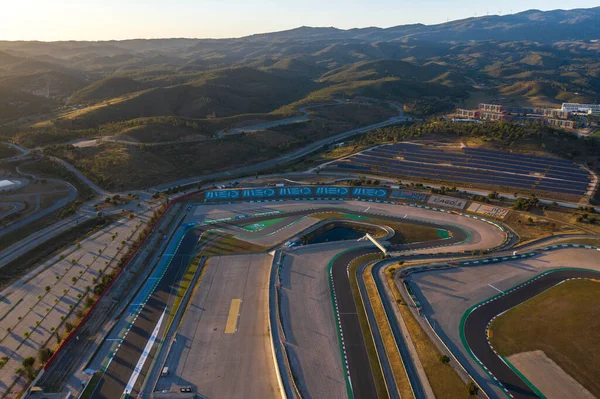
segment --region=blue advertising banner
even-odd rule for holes
[[[316,193],[314,193],[318,196],[325,196],[323,195],[332,196],[348,196],[349,192],[349,188],[345,187],[334,187],[325,186],[321,187],[317,187],[316,189]]]
[[[352,193],[353,196],[360,197],[374,197],[381,198],[386,196],[387,194],[387,190],[383,189],[369,188],[353,188]]]
[[[242,194],[243,198],[258,198],[273,197],[277,194],[276,193],[275,189],[269,188],[259,188],[255,189],[246,189],[242,190]]]
[[[312,188],[310,187],[287,187],[285,188],[279,188],[278,191],[278,195],[281,196],[308,196],[312,195]]]
[[[212,191],[207,191],[205,197],[207,200],[228,199],[236,199],[240,198],[240,194],[239,190],[210,190]]]
[[[402,190],[394,190],[390,195],[391,198],[396,198],[417,201],[423,201],[427,198],[427,194],[410,191]]]

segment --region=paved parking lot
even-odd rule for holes
[[[15,371],[20,367],[24,358],[31,356],[36,357],[39,349],[46,346],[54,349],[57,345],[56,330],[64,337],[67,332],[65,326],[66,322],[75,324],[76,314],[79,309],[83,310],[88,288],[92,290],[101,275],[109,273],[114,269],[120,256],[128,250],[131,234],[136,234],[142,221],[146,222],[151,215],[149,211],[132,219],[124,218],[81,240],[80,245],[73,245],[67,248],[60,254],[50,259],[0,293],[0,356],[8,356],[8,361],[0,370],[0,396],[10,390],[16,393],[5,396],[9,398],[15,397],[26,386],[23,377],[11,388],[16,377]]]

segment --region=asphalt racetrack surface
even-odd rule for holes
[[[349,263],[355,258],[367,254],[377,252],[375,248],[358,248],[344,253],[336,259],[332,267],[332,276],[334,284],[347,357],[352,388],[355,398],[377,398],[377,393],[371,367],[353,297],[347,268]],[[437,228],[444,228],[452,232],[452,238],[412,244],[402,244],[394,246],[394,250],[413,249],[422,249],[442,244],[455,244],[461,242],[468,237],[463,230],[456,227],[439,224]],[[410,220],[404,220],[404,222],[416,225],[429,226],[433,224]],[[399,219],[383,216],[377,216],[378,219],[394,221]]]
[[[134,369],[158,321],[165,309],[170,295],[195,253],[195,249],[201,234],[200,230],[192,229],[187,232],[182,240],[180,245],[164,275],[147,302],[120,346],[102,379],[91,397],[95,399],[114,399],[122,396]],[[130,395],[136,397],[150,365],[152,357],[152,352],[146,361]]]
[[[193,256],[201,234],[205,231],[229,225],[237,225],[273,219],[273,215],[262,216],[197,227],[186,233],[170,265],[123,341],[91,398],[113,399],[121,397],[152,333],[158,321],[165,310],[169,298]],[[363,254],[375,252],[374,248],[361,248],[339,256],[333,266],[332,274],[336,292],[347,353],[352,385],[355,397],[360,398],[376,397],[375,386],[351,290],[347,272],[348,263],[354,258]],[[466,240],[469,236],[463,229],[442,223],[429,222],[382,215],[370,215],[347,209],[325,205],[321,207],[286,212],[285,216],[305,215],[318,212],[341,212],[368,216],[382,220],[399,221],[405,223],[449,230],[452,234],[450,238],[420,243],[389,246],[389,250],[421,249],[441,245],[452,245]],[[129,395],[136,397],[139,391],[151,364],[156,348],[152,348]]]
[[[472,352],[489,370],[508,391],[516,399],[537,398],[538,396],[523,380],[509,368],[499,356],[494,353],[487,340],[487,327],[492,318],[558,284],[567,279],[574,278],[598,278],[599,272],[588,270],[569,270],[551,272],[514,291],[503,295],[492,301],[477,308],[469,314],[465,322],[464,329],[465,337]]]

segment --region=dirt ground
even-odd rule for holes
[[[513,355],[507,358],[515,367],[549,399],[561,399],[565,398],[580,399],[592,399],[596,397],[587,390],[549,358],[545,355],[543,351],[537,350]]]

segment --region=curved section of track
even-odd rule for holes
[[[188,231],[174,255],[172,263],[161,278],[152,294],[140,311],[140,315],[133,324],[131,329],[121,344],[93,396],[95,398],[107,398],[118,397],[130,384],[132,393],[137,393],[148,368],[148,362],[141,367],[139,378],[132,383],[127,381],[136,367],[135,361],[140,357],[157,321],[167,305],[168,295],[172,291],[185,267],[192,257],[200,235],[207,230],[233,225],[239,225],[251,221],[256,222],[273,218],[273,214],[205,225],[199,225]],[[377,397],[368,356],[365,347],[348,277],[347,267],[351,260],[360,255],[373,252],[373,248],[363,248],[350,251],[340,255],[332,265],[331,278],[335,286],[335,293],[339,309],[341,328],[344,334],[344,342],[348,357],[347,362],[351,377],[353,397],[368,398]],[[316,207],[311,203],[313,207],[285,212],[285,216],[304,216],[312,213],[332,211],[358,214],[374,217],[380,220],[400,221],[416,225],[443,228],[452,232],[452,237],[441,240],[393,246],[393,250],[415,250],[442,245],[454,245],[458,243],[482,239],[473,236],[473,232],[456,224],[455,215],[447,215],[448,221],[436,222],[436,218],[427,216],[426,220],[406,218],[407,214],[398,215],[396,209],[407,211],[414,209],[406,207],[393,209],[395,216],[380,214],[371,214],[325,204]],[[413,210],[420,217],[435,211],[416,209]]]
[[[487,331],[489,324],[494,317],[522,303],[568,279],[579,278],[598,278],[599,272],[590,270],[578,269],[560,269],[544,273],[517,288],[493,298],[467,311],[465,320],[461,327],[461,333],[467,348],[479,363],[497,380],[509,397],[521,399],[527,399],[539,397],[530,386],[519,377],[491,347],[487,338]]]
[[[331,275],[335,289],[339,317],[347,359],[348,367],[353,393],[356,398],[377,398],[377,393],[373,376],[355,303],[352,294],[348,265],[355,258],[375,252],[373,248],[359,248],[344,252],[335,259],[332,266]],[[451,230],[452,236],[447,239],[409,244],[402,244],[394,246],[394,250],[415,250],[436,247],[440,245],[454,245],[468,239],[468,234],[459,227],[445,225],[441,223],[436,227]],[[407,370],[415,395],[420,394],[416,397],[423,397],[422,393],[423,389],[416,373]],[[384,356],[382,364],[384,375],[389,375],[386,379],[388,388],[396,389],[391,374],[391,369]],[[367,317],[374,321],[374,316],[369,302],[365,301]],[[431,223],[412,220],[407,220],[410,224],[431,226]],[[393,221],[397,218],[378,216],[378,218]],[[375,334],[378,334],[377,323],[370,323],[375,329]],[[362,291],[364,287],[359,276],[359,287]],[[399,340],[399,347],[403,342]],[[385,350],[381,353],[385,356]]]

